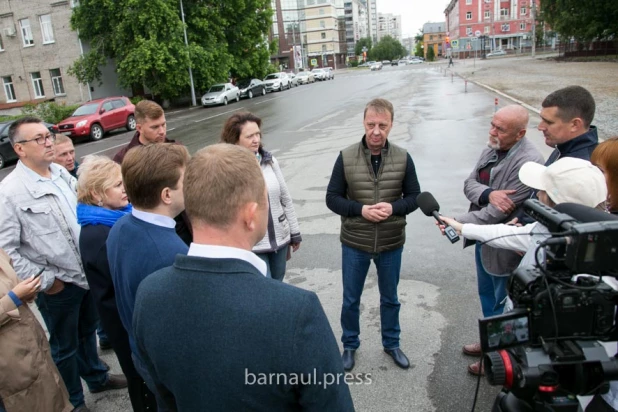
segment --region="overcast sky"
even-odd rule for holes
[[[444,9],[448,6],[449,0],[376,0],[377,10],[380,13],[391,13],[395,15],[401,15],[402,23],[402,37],[415,36],[425,23],[430,22],[445,22]]]

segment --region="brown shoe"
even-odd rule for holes
[[[464,345],[462,349],[462,350],[465,355],[471,356],[480,357],[482,353],[481,351],[481,347],[480,343],[475,343],[473,344]]]
[[[477,362],[470,364],[467,369],[470,374],[477,376],[479,375],[484,376],[484,364],[481,368],[481,363],[482,362],[478,361]]]

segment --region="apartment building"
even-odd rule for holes
[[[480,50],[482,40],[486,41],[484,47],[488,50],[500,49],[507,50],[517,50],[531,46],[533,20],[532,15],[533,3],[538,13],[540,6],[540,0],[451,0],[444,12],[446,17],[447,27],[453,48],[453,53]],[[479,35],[484,38],[478,39]]]
[[[446,38],[446,22],[439,22],[437,23],[427,23],[423,25],[423,49],[424,57],[427,58],[427,52],[430,48],[434,48],[434,56],[441,57],[446,55],[446,46],[445,42]]]
[[[394,38],[399,41],[401,41],[402,37],[401,16],[388,13],[378,13],[377,36],[379,42],[384,36],[390,36]]]
[[[367,9],[360,0],[354,0],[344,3],[346,43],[346,51],[348,57],[355,57],[355,52],[356,42],[360,39],[368,36],[367,25]]]
[[[3,90],[0,94],[0,110],[4,113],[18,114],[25,104],[52,101],[69,104],[80,103],[94,98],[117,94],[129,95],[130,91],[119,88],[113,66],[103,68],[103,85],[82,85],[72,76],[68,74],[69,67],[82,53],[83,48],[88,46],[81,43],[76,33],[70,29],[73,0],[29,0],[27,1],[0,1],[0,80]]]

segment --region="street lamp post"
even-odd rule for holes
[[[188,68],[190,80],[191,93],[192,101],[192,106],[197,106],[195,91],[191,65],[190,52],[189,53],[189,66]],[[184,13],[183,4],[182,0],[180,0],[181,15],[183,26],[185,44],[188,50],[188,42],[186,29]]]

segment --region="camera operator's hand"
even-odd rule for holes
[[[453,228],[460,235],[461,235],[461,231],[463,226],[463,224],[457,221],[453,218],[442,216],[440,216],[440,219],[445,223]],[[443,225],[439,225],[444,235]]]
[[[513,212],[517,206],[513,202],[507,195],[515,194],[517,190],[493,190],[489,195],[489,202],[498,209],[502,212],[506,214]]]

